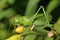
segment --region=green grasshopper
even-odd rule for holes
[[[13,17],[10,21],[12,23],[9,23],[15,25],[13,26],[20,25],[26,26],[30,25],[30,30],[33,30],[35,26],[34,25],[38,26],[38,25],[35,24],[35,21],[39,19],[40,16],[41,18],[43,15],[43,19],[45,16],[45,20],[46,24],[47,25],[51,25],[49,23],[48,17],[47,19],[47,14],[46,14],[43,6],[40,6],[38,10],[32,17],[32,18],[25,16],[17,16]],[[38,14],[41,9],[43,9],[43,13],[45,14],[40,14],[38,17]],[[39,23],[39,27],[40,26],[43,25],[45,25],[45,24],[41,24],[41,25]],[[41,20],[37,21],[39,22]],[[15,26],[14,29],[16,28]]]
[[[46,23],[49,25],[49,20],[48,22],[47,14],[46,14],[43,6],[40,6],[40,7],[36,13],[36,15],[35,13],[32,17],[22,16],[18,16],[18,15],[13,18],[11,19],[13,20],[10,20],[12,24],[12,21],[14,25],[14,23],[18,24],[29,25],[31,25],[36,21],[34,20],[40,18],[37,16],[41,16],[39,17],[44,16],[45,16]],[[44,14],[42,14],[38,15],[38,14],[41,8],[42,9],[43,9]]]
[[[10,21],[11,21],[11,24],[13,24],[14,25],[14,29],[16,29],[16,27],[15,27],[16,25],[23,25],[23,26],[28,26],[28,30],[27,30],[23,32],[22,35],[28,35],[30,33],[30,34],[34,34],[33,32],[30,31],[34,31],[37,30],[40,31],[41,28],[40,27],[42,26],[43,28],[42,29],[44,29],[44,27],[43,26],[45,26],[45,27],[47,26],[50,27],[53,30],[52,25],[50,25],[50,23],[49,23],[48,15],[45,13],[44,7],[42,6],[39,7],[38,11],[36,12],[36,14],[33,15],[32,18],[31,17],[27,17],[27,16],[21,16],[19,15],[19,16],[16,16],[12,18]],[[44,14],[40,14],[40,15],[37,14],[39,13],[40,9],[43,9],[43,12]],[[44,21],[42,20],[44,22],[39,24],[39,21],[41,22],[41,20],[38,21],[35,21],[39,19],[44,19]],[[39,32],[35,32],[40,35],[40,33]],[[46,32],[45,30],[42,30],[42,31]],[[38,25],[36,25],[37,23]],[[39,27],[37,27],[39,25]],[[25,27],[27,29],[27,27]],[[34,29],[36,29],[34,30]],[[26,31],[28,31],[26,32]],[[45,17],[45,18],[44,18]],[[38,22],[38,23],[37,22]],[[35,28],[36,27],[36,28]],[[37,28],[37,29],[36,28]],[[40,29],[39,28],[40,28]],[[27,33],[27,34],[26,34]]]

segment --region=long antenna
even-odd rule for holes
[[[41,10],[42,6],[40,6],[36,13],[33,17],[33,21],[35,19],[40,10]]]
[[[49,21],[48,21],[46,12],[45,11],[43,6],[40,6],[35,15],[34,15],[32,20],[34,20],[41,9],[42,9],[46,19],[48,25],[49,25]]]
[[[43,9],[43,12],[45,16],[48,26],[49,24],[48,18],[43,6],[40,7]]]
[[[47,14],[46,14],[43,6],[40,6],[36,13],[33,17],[32,22],[34,20],[41,9],[42,9],[46,19],[48,26],[49,24],[49,22],[47,18]],[[31,28],[31,31],[34,27],[33,25]]]

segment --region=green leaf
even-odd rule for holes
[[[0,30],[6,30],[5,27],[6,29],[6,25],[4,23],[0,23]]]
[[[34,12],[35,13],[37,7],[37,3],[41,0],[29,0],[26,8],[25,15],[26,16],[33,16]]]
[[[5,40],[20,40],[20,35],[15,35],[11,37]]]
[[[53,40],[53,38],[46,37],[45,40]]]
[[[30,35],[26,36],[24,40],[35,40],[36,36],[37,35]]]
[[[14,10],[10,8],[11,9],[8,9],[4,11],[0,11],[0,20],[5,17],[6,18],[7,18],[15,14],[15,11]]]
[[[60,32],[60,27],[59,29],[60,25],[60,19],[59,17],[57,21],[54,25],[54,29],[60,33],[59,30]]]
[[[8,0],[8,3],[12,5],[15,3],[15,0]]]
[[[57,36],[56,40],[60,40],[60,35],[57,35]]]
[[[7,36],[7,31],[5,30],[0,30],[0,40],[5,40],[5,39]]]
[[[4,9],[4,7],[7,2],[7,0],[0,0],[0,11],[3,7]]]
[[[47,7],[46,13],[49,14],[58,6],[58,1],[56,0],[51,0]]]

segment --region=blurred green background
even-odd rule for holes
[[[54,28],[59,32],[60,31],[60,28],[59,27],[60,27],[60,0],[0,0],[0,40],[4,40],[12,36],[12,35],[14,35],[13,31],[12,31],[14,27],[13,27],[13,24],[12,21],[11,22],[9,22],[11,18],[15,17],[15,16],[27,16],[27,17],[30,17],[33,16],[41,5],[45,8],[46,14],[51,15],[52,18],[50,20],[49,22],[57,27]],[[40,11],[40,14],[42,13],[42,11]],[[44,22],[42,22],[42,25]],[[46,40],[48,40],[47,38]],[[59,21],[57,22],[57,21]],[[58,19],[59,19],[59,20]],[[13,20],[14,21],[14,20]],[[41,22],[41,21],[40,22]],[[12,24],[12,25],[11,25]],[[58,28],[59,28],[59,29]]]

